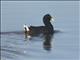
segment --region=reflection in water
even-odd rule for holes
[[[27,40],[32,40],[34,36],[35,37],[40,37],[40,35],[42,35],[41,39],[43,36],[43,41],[44,39],[43,43],[43,47],[45,50],[50,51],[51,49],[51,43],[53,35],[54,34],[38,34],[30,35],[26,33],[25,34],[25,40],[27,37]]]
[[[62,32],[58,30],[54,30],[54,34],[50,34],[49,33],[47,34],[48,33],[44,34],[27,34],[27,31],[25,34],[24,31],[14,31],[4,32],[0,32],[0,35],[7,35],[14,34],[21,35],[25,35],[25,41],[28,40],[35,40],[32,38],[36,37],[37,39],[41,38],[43,41],[43,48],[48,51],[52,50],[51,49],[51,44],[53,37],[53,35],[56,33],[61,33],[59,32],[63,33]],[[11,37],[11,39],[15,39],[17,38]],[[19,38],[18,40],[20,40]]]
[[[44,34],[44,39],[45,39],[43,43],[43,45],[44,49],[50,51],[51,49],[51,40],[53,36],[53,34],[46,34],[45,36]]]
[[[40,37],[43,41],[43,47],[45,50],[50,51],[51,49],[51,42],[53,38],[53,35],[56,33],[61,33],[59,32],[63,33],[62,32],[58,30],[54,30],[54,34],[48,34],[50,33],[46,34],[48,33],[44,34],[30,34],[32,35],[28,34],[26,33],[28,32],[24,33],[24,31],[14,31],[4,32],[0,32],[0,35],[8,35],[12,34],[25,35],[25,42],[27,38],[27,40],[34,40],[33,37],[35,37],[39,38]],[[21,39],[17,39],[13,37],[10,38],[13,39],[19,40]]]
[[[0,32],[0,35],[5,35],[9,34],[7,35],[12,34],[19,34],[17,35],[22,34],[25,32],[23,31],[9,31],[7,32]]]

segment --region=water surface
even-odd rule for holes
[[[1,18],[2,16],[1,23],[1,32],[4,32],[1,35],[1,60],[79,60],[79,31],[78,27],[79,28],[78,24],[79,20],[79,10],[78,1],[52,1],[48,2],[47,0],[46,2],[40,1],[42,2],[34,1],[22,1],[24,2],[16,1],[12,2],[14,1],[9,2],[11,1],[4,1],[2,2],[1,3]],[[35,26],[38,25],[44,25],[42,21],[42,17],[46,14],[49,13],[53,16],[55,16],[55,22],[52,22],[53,25],[55,30],[60,32],[55,33],[51,38],[51,40],[49,36],[47,36],[46,37],[46,38],[43,36],[42,35],[33,37],[30,39],[25,38],[25,36],[23,32],[23,25],[26,24],[29,26],[30,24]],[[50,41],[49,40],[50,47],[46,48],[45,47],[44,43],[48,37],[49,37]]]

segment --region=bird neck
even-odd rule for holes
[[[47,27],[50,32],[53,32],[54,28],[53,30],[53,24],[52,26],[51,22],[47,21],[49,22],[45,21],[47,22],[44,22],[45,26]]]
[[[53,27],[50,21],[44,21],[45,26],[49,27]]]

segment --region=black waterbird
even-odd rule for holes
[[[32,26],[28,27],[25,23],[24,28],[25,34],[31,35],[35,35],[43,33],[44,34],[53,34],[54,32],[54,28],[50,21],[53,20],[52,16],[50,14],[46,14],[45,16],[44,14],[43,20],[44,26]]]

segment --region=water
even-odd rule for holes
[[[79,60],[79,24],[78,26],[79,22],[79,4],[78,6],[79,2],[77,1],[49,1],[51,2],[47,1],[46,2],[44,1],[13,1],[15,2],[11,1],[12,2],[8,1],[1,2],[2,5],[1,6],[1,18],[2,16],[1,23],[1,32],[3,32],[3,34],[1,34],[1,60]],[[49,50],[46,49],[44,43],[47,40],[44,40],[50,36],[47,36],[46,38],[43,36],[42,35],[33,37],[29,40],[30,39],[25,39],[25,36],[23,32],[23,25],[26,24],[29,26],[30,24],[35,26],[38,25],[43,25],[42,18],[45,14],[46,14],[49,13],[53,16],[55,16],[55,22],[52,22],[53,26],[54,24],[54,29],[60,32],[55,33],[52,37],[51,41],[50,42],[51,46],[50,44]]]

